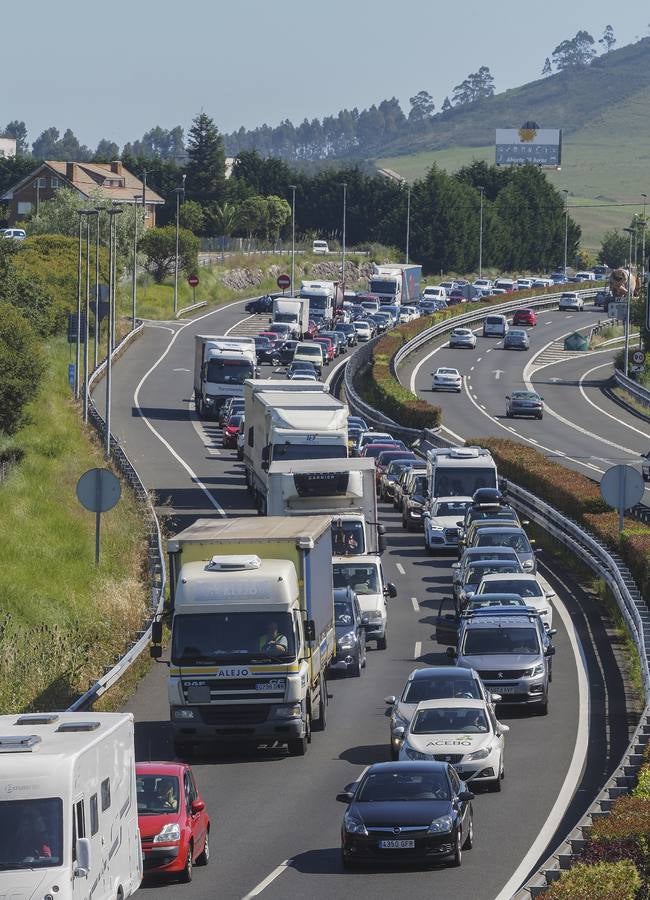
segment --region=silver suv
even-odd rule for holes
[[[538,613],[527,607],[487,607],[462,615],[459,621],[444,616],[439,634],[443,634],[445,625],[449,632],[457,628],[457,647],[449,647],[446,654],[459,665],[476,670],[488,691],[500,694],[504,703],[534,705],[538,714],[547,715],[549,684],[552,677],[552,657],[556,651],[550,639],[555,630],[546,631]]]

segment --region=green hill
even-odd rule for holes
[[[534,120],[542,127],[561,127],[563,131],[563,162],[561,171],[549,171],[549,179],[560,188],[569,189],[571,214],[583,227],[583,245],[594,248],[598,246],[604,229],[627,226],[633,213],[640,208],[642,192],[650,194],[650,37],[598,58],[587,68],[562,72],[503,93],[480,103],[454,109],[434,119],[430,130],[414,139],[400,139],[391,144],[375,165],[395,171],[408,180],[420,177],[435,162],[450,172],[475,159],[493,161],[495,128],[520,127],[525,120]]]

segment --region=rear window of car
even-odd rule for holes
[[[485,320],[487,324],[494,325],[502,325],[505,320],[503,316],[487,316]]]

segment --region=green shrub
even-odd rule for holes
[[[23,410],[27,402],[35,396],[44,370],[44,360],[40,344],[32,328],[20,311],[8,302],[0,303],[0,432],[14,434],[23,420]]]
[[[634,900],[641,885],[641,879],[634,865],[629,860],[615,863],[599,863],[594,865],[578,864],[561,874],[560,878],[543,894],[544,900]]]
[[[609,815],[597,818],[591,827],[589,837],[590,841],[611,841],[638,838],[646,839],[650,834],[650,802],[640,797],[623,796],[614,802],[610,811]]]
[[[640,770],[637,777],[637,784],[633,791],[633,796],[650,800],[650,766],[647,762]],[[648,758],[648,751],[649,743],[644,752],[644,758]]]

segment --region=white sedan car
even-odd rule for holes
[[[457,551],[461,526],[466,510],[472,503],[472,497],[441,497],[432,501],[430,508],[423,513],[424,541],[426,550],[431,553],[438,551],[451,550]]]
[[[449,348],[468,348],[473,349],[476,347],[477,339],[471,328],[465,327],[456,327],[451,333],[449,339]]]
[[[537,576],[532,574],[515,574],[498,573],[483,575],[475,594],[496,593],[505,593],[518,594],[525,601],[526,605],[534,608],[539,614],[544,625],[549,631],[552,627],[553,611],[551,600],[555,595],[554,591],[545,588],[539,581]]]
[[[435,372],[433,376],[432,391],[443,390],[450,390],[460,393],[462,389],[462,378],[457,369],[448,367],[439,367]]]
[[[559,311],[567,310],[584,311],[584,300],[575,292],[563,292],[559,301]]]
[[[368,322],[355,320],[352,324],[357,334],[358,341],[368,341],[372,336],[372,331],[370,326]]]
[[[510,727],[499,722],[490,706],[483,700],[459,698],[423,701],[419,704],[408,728],[404,729],[403,740],[399,755],[399,760],[435,760],[451,762],[460,778],[471,784],[485,783],[489,791],[500,791],[505,772],[504,761],[504,737]]]

